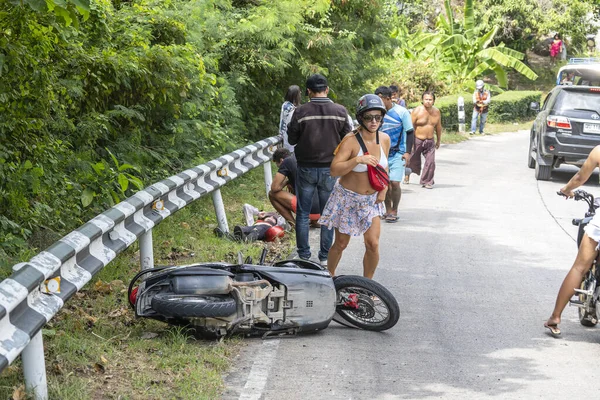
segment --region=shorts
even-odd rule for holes
[[[317,221],[320,217],[319,209],[318,208],[318,204],[317,204],[315,209],[315,203],[313,200],[313,203],[311,207],[311,212],[309,215],[309,220],[312,221]],[[293,196],[291,203],[292,210],[295,214],[296,213],[297,205],[297,197]]]
[[[584,230],[588,237],[597,242],[597,243],[600,242],[600,213],[597,213],[585,227]],[[596,250],[598,250],[600,245],[596,245]]]
[[[389,166],[389,175],[390,181],[400,182],[404,179],[405,173],[405,161],[400,153],[396,152],[393,156],[390,156],[388,160]]]
[[[385,212],[385,207],[383,203],[376,203],[378,192],[368,195],[360,194],[344,188],[337,180],[319,222],[321,225],[326,227],[330,230],[335,227],[341,233],[353,236],[359,236],[365,233],[371,227],[373,218],[382,216]]]

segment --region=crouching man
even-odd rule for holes
[[[288,150],[284,148],[280,148],[275,151],[273,155],[273,160],[278,167],[278,171],[274,176],[269,193],[269,200],[277,212],[293,227],[295,223],[294,213],[296,213],[297,201],[294,190],[296,178],[297,164],[295,156]],[[319,227],[317,222],[320,217],[320,211],[318,197],[315,192],[309,217],[311,227]]]

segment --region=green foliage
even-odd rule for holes
[[[523,52],[531,48],[535,42],[538,31],[538,21],[542,20],[541,10],[537,0],[505,0],[501,1],[493,0],[480,0],[475,3],[475,15],[481,21],[480,26],[483,31],[489,31],[497,27],[497,32],[495,38],[496,41],[505,43],[510,48]]]
[[[506,88],[508,84],[506,68],[512,69],[534,81],[538,76],[522,62],[524,54],[505,47],[503,43],[493,45],[494,38],[498,30],[497,25],[487,32],[481,31],[479,25],[475,24],[473,13],[473,0],[465,0],[463,20],[459,21],[454,18],[454,12],[451,7],[450,0],[445,0],[446,16],[442,15],[438,18],[437,31],[430,33],[417,33],[415,38],[416,52],[420,58],[433,58],[440,66],[440,72],[446,76],[450,86],[455,90],[474,88],[474,80],[486,74],[490,74],[495,76],[500,87]]]
[[[559,33],[564,39],[570,54],[572,54],[585,49],[585,35],[591,33],[596,33],[598,28],[593,26],[588,14],[594,9],[593,1],[587,0],[574,0],[567,2],[556,0],[551,0],[546,2],[541,3],[540,11],[541,17],[538,21],[539,27],[539,32],[543,35],[553,36],[555,33]],[[597,21],[599,15],[596,11],[594,15]]]
[[[62,20],[65,25],[68,26],[72,24],[78,25],[78,14],[83,16],[84,20],[88,18],[90,9],[89,0],[9,0],[12,4],[20,6],[28,6],[32,9],[39,12],[44,12],[48,11],[52,13],[57,17]]]
[[[498,123],[518,121],[529,120],[535,118],[536,112],[529,109],[531,102],[541,102],[542,93],[538,91],[506,91],[492,98],[492,102],[490,108],[489,121]]]
[[[488,121],[492,123],[511,122],[531,119],[535,117],[535,112],[529,109],[530,103],[534,101],[540,102],[542,93],[537,91],[507,91],[499,95],[493,96],[489,108]],[[461,95],[464,99],[464,106],[466,117],[466,123],[469,123],[472,113],[473,108],[472,93],[466,93],[444,96],[436,99],[435,105],[440,111],[442,115],[442,124],[445,130],[454,131],[458,130],[458,109],[457,100]],[[410,105],[415,108],[419,103],[414,103]]]
[[[329,78],[332,98],[350,107],[361,94],[372,91],[371,80],[385,72],[378,58],[390,57],[397,42],[390,34],[398,19],[391,13],[390,0],[262,0],[253,2],[224,0],[47,0],[0,2],[0,225],[0,253],[14,253],[39,230],[49,233],[46,238],[62,235],[143,186],[264,137],[276,134],[281,102],[289,84],[303,84],[309,73],[322,72]]]
[[[481,28],[486,32],[498,26],[496,40],[504,42],[506,46],[522,52],[531,49],[539,39],[552,36],[557,32],[568,39],[569,52],[580,50],[585,46],[585,34],[595,32],[588,14],[594,10],[594,0],[575,0],[566,2],[558,0],[543,1],[539,0],[480,0],[475,3],[475,15],[481,22]],[[595,18],[599,15],[596,11]]]

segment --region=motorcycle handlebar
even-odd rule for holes
[[[588,208],[590,213],[594,213],[595,211],[594,200],[595,200],[593,195],[583,190],[580,189],[573,192],[574,196],[574,200],[577,201],[584,200],[588,204]],[[561,191],[559,190],[557,194],[564,197],[568,199],[569,197]]]

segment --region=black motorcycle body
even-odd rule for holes
[[[168,323],[191,326],[200,337],[215,338],[235,334],[257,335],[290,334],[318,331],[327,328],[336,313],[352,326],[370,330],[385,330],[395,325],[399,317],[399,307],[393,295],[381,285],[369,279],[356,276],[341,276],[334,279],[319,264],[302,260],[287,260],[269,266],[246,263],[235,264],[219,263],[207,263],[173,267],[166,267],[142,271],[132,281],[129,288],[130,303],[136,312],[136,316],[157,319]],[[139,287],[133,287],[141,279]]]

